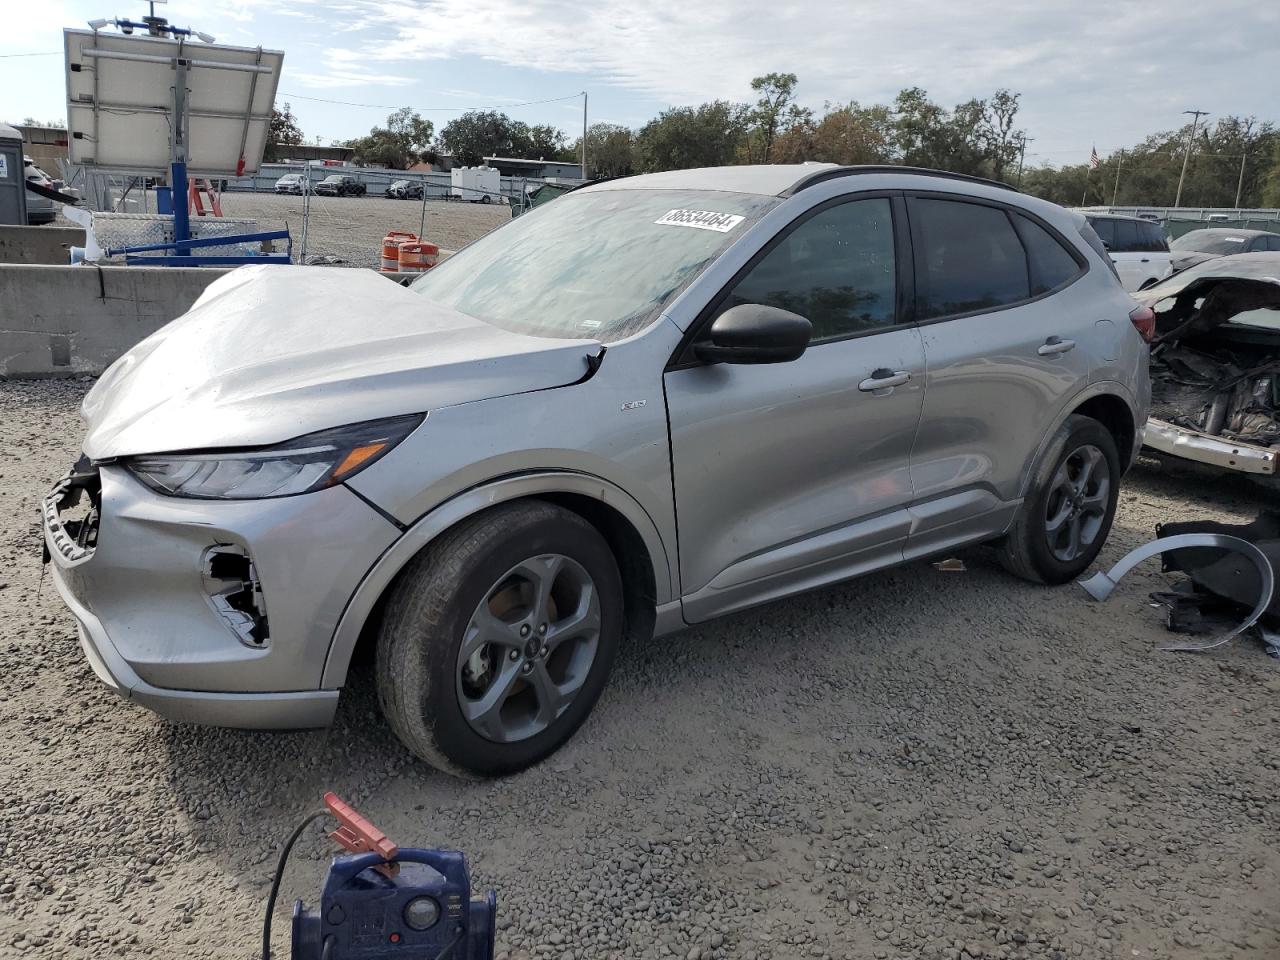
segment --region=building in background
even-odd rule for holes
[[[505,177],[526,177],[532,179],[568,179],[577,180],[582,178],[580,164],[551,161],[496,157],[484,157],[484,165],[497,169]]]

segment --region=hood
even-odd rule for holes
[[[1133,294],[1135,300],[1156,310],[1157,334],[1161,341],[1169,341],[1206,332],[1247,311],[1280,308],[1280,253],[1261,252],[1211,258]]]
[[[1174,271],[1180,271],[1223,255],[1215,254],[1196,251],[1187,251],[1183,252],[1173,251],[1171,255],[1171,263]]]
[[[210,284],[188,312],[150,336],[113,363],[86,397],[81,411],[88,427],[83,451],[96,460],[147,453],[268,445],[330,427],[565,385],[582,379],[590,371],[587,358],[603,349],[595,341],[536,338],[506,331],[438,305],[368,270],[263,265],[240,268]]]

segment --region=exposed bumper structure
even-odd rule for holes
[[[1277,471],[1277,451],[1273,448],[1244,443],[1182,427],[1151,417],[1145,426],[1143,442],[1149,448],[1185,459],[1240,472],[1263,475],[1274,475]]]
[[[118,694],[173,720],[245,728],[302,729],[328,725],[335,712],[340,691],[322,688],[321,674],[338,619],[361,577],[398,535],[398,530],[343,486],[297,497],[258,501],[203,501],[165,497],[150,491],[119,466],[104,466],[99,473],[100,491],[85,483],[97,500],[88,520],[71,519],[72,502],[62,498],[69,481],[60,482],[43,504],[44,534],[55,586],[77,622],[82,647],[97,677]],[[246,588],[235,594],[227,585],[242,569]],[[245,622],[256,619],[255,630],[245,629]]]

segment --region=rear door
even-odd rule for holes
[[[1096,318],[1091,312],[1070,308],[1063,295],[1085,270],[1085,259],[1050,226],[1015,208],[951,195],[923,194],[908,198],[915,263],[916,309],[926,361],[926,387],[921,422],[912,456],[911,478],[917,501],[908,557],[930,552],[1004,527],[1020,495],[1021,473],[1063,405],[1090,382],[1090,343]]]
[[[685,619],[692,623],[802,588],[816,586],[901,560],[909,526],[910,454],[923,403],[924,358],[919,331],[910,324],[910,262],[901,198],[866,194],[827,202],[803,214],[766,245],[700,317],[694,330],[705,331],[715,316],[738,303],[767,303],[805,316],[813,323],[813,342],[798,360],[770,365],[702,364],[686,350],[665,374]]]

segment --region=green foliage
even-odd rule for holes
[[[374,127],[367,136],[349,141],[346,145],[354,149],[355,162],[362,165],[379,166],[394,169],[406,169],[421,160],[431,147],[434,126],[431,121],[425,120],[410,107],[403,107],[388,116],[386,127]]]
[[[747,126],[745,146],[747,163],[771,163],[773,145],[782,127],[792,127],[813,121],[811,111],[797,106],[794,102],[797,77],[794,73],[778,73],[774,72],[752,79],[750,88],[760,95],[755,105],[745,109],[743,118]]]
[[[528,125],[496,111],[472,111],[448,123],[441,131],[440,144],[444,152],[451,153],[459,164],[473,166],[481,164],[484,158],[496,156],[513,158],[557,160],[565,158],[566,138],[562,131],[551,125]]]
[[[291,110],[291,104],[285,102],[282,110],[273,107],[269,130],[268,141],[264,150],[264,161],[271,162],[282,159],[287,152],[279,150],[279,146],[290,145],[301,145],[304,141],[303,134]]]
[[[1192,143],[1181,200],[1182,207],[1235,207],[1238,189],[1241,207],[1280,206],[1280,134],[1271,123],[1227,115],[1211,126],[1199,127]],[[1098,169],[1090,172],[1085,165],[1057,169],[1048,167],[1028,172],[1024,189],[1039,196],[1077,205],[1085,195],[1085,204],[1126,206],[1173,206],[1191,131],[1189,124],[1180,130],[1155,133],[1136,145],[1105,157]],[[1063,193],[1070,194],[1069,200],[1058,199]]]
[[[636,154],[635,135],[625,126],[601,122],[591,125],[587,132],[588,167],[594,178],[628,176],[636,171]],[[581,155],[581,138],[579,137],[565,153],[568,162],[577,161]]]
[[[729,164],[734,163],[746,135],[742,109],[726,101],[714,101],[695,108],[685,107],[668,109],[647,124],[637,133],[636,144],[641,169],[647,172]]]

